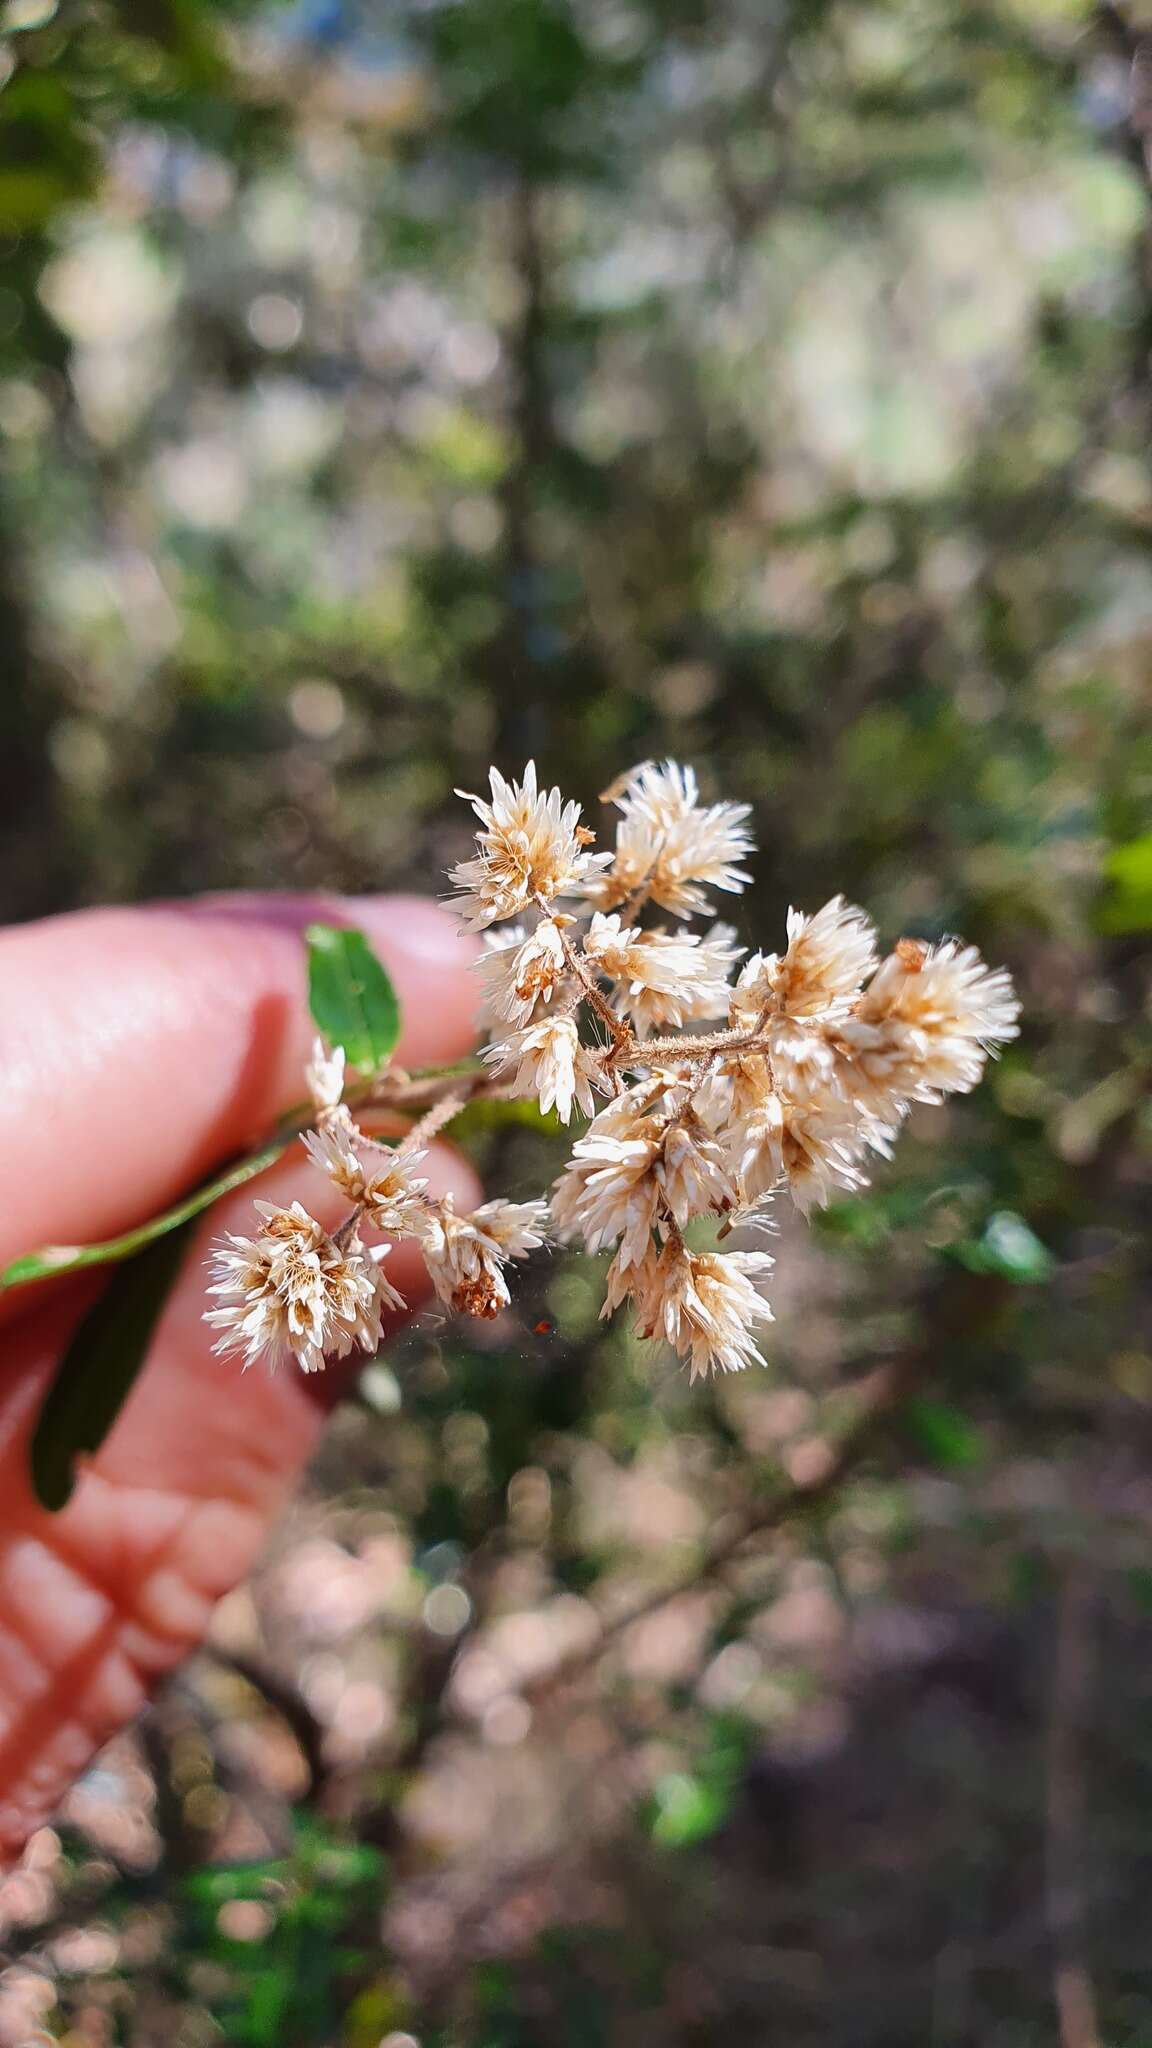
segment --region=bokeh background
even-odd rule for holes
[[[1019,977],[1026,1027],[977,1097],[921,1113],[871,1191],[780,1237],[768,1371],[704,1389],[598,1316],[595,1263],[542,1258],[504,1321],[479,1335],[426,1317],[336,1418],[310,1479],[251,1584],[223,1604],[210,1648],[94,1770],[0,1895],[0,2040],[367,2048],[1142,2048],[1152,2036],[1152,1339],[1148,929],[1152,924],[1152,8],[1044,0],[236,0],[6,0],[0,16],[0,909],[5,917],[226,886],[437,889],[469,830],[452,790],[528,757],[582,802],[642,756],[693,762],[708,794],[750,801],[762,850],[737,915],[744,939],[772,946],[786,910],[846,889],[893,936],[961,931]],[[533,1193],[562,1155],[546,1132],[474,1119],[468,1140],[501,1192]],[[813,1484],[877,1371],[897,1373],[902,1397],[827,1489]]]

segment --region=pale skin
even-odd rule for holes
[[[165,1314],[146,1367],[103,1450],[88,1465],[66,1510],[50,1517],[34,1501],[27,1474],[28,1435],[60,1348],[101,1282],[91,1274],[0,1300],[0,1857],[15,1856],[105,1740],[133,1719],[159,1681],[193,1649],[209,1625],[214,1603],[247,1573],[314,1444],[339,1385],[335,1372],[309,1381],[288,1366],[273,1374],[214,1357],[203,1321],[206,1243],[223,1229],[248,1230],[253,1193],[284,1204],[297,1196],[331,1229],[347,1205],[296,1147],[281,1164],[210,1212]],[[331,899],[229,897],[175,906],[83,912],[0,932],[0,1265],[45,1243],[96,1241],[148,1218],[238,1151],[259,1144],[280,1112],[299,1100],[311,1033],[305,1005],[302,927],[313,919],[360,924],[389,968],[406,1017],[398,1057],[409,1068],[451,1061],[473,1050],[476,983],[467,970],[477,947],[438,906],[408,896],[337,904]],[[422,1171],[464,1209],[483,1198],[468,1163],[437,1140]],[[388,1260],[388,1275],[416,1310],[428,1292],[417,1249],[401,1242]]]

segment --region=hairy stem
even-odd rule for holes
[[[579,983],[590,1006],[609,1031],[613,1043],[608,1057],[615,1062],[623,1061],[629,1052],[635,1051],[637,1042],[630,1028],[617,1016],[598,985],[595,975],[582,951],[574,946],[561,925],[558,929],[566,966]],[[547,905],[542,902],[541,907],[547,911]]]
[[[421,1149],[463,1109],[470,1098],[457,1091],[429,1106],[404,1136],[400,1149],[405,1152],[412,1152]]]

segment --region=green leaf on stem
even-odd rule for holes
[[[51,1276],[69,1273],[88,1267],[121,1262],[131,1258],[154,1241],[173,1232],[221,1198],[266,1170],[282,1156],[292,1139],[285,1137],[260,1150],[206,1183],[161,1215],[115,1238],[88,1245],[51,1245],[13,1260],[0,1275],[0,1292]]]
[[[76,1456],[96,1451],[108,1435],[146,1359],[161,1311],[176,1281],[194,1231],[191,1217],[126,1260],[80,1323],[67,1346],[39,1414],[31,1446],[31,1472],[37,1499],[52,1513],[66,1506],[74,1488]]]
[[[310,1012],[317,1028],[331,1047],[342,1047],[349,1065],[368,1076],[380,1070],[394,1050],[400,1034],[400,1007],[392,981],[360,930],[315,924],[307,929]]]

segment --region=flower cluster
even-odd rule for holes
[[[611,1252],[604,1314],[631,1300],[644,1335],[661,1336],[687,1360],[691,1377],[758,1361],[757,1332],[772,1316],[759,1286],[773,1263],[766,1251],[718,1249],[736,1224],[764,1227],[772,1199],[784,1193],[804,1212],[864,1183],[869,1154],[887,1155],[909,1107],[975,1087],[990,1049],[1015,1035],[1018,1006],[1007,973],[987,968],[971,946],[904,939],[882,960],[868,916],[838,896],[813,915],[789,911],[784,951],[745,958],[730,926],[685,927],[711,914],[709,891],[739,892],[747,882],[748,806],[702,803],[691,769],[646,761],[604,794],[619,811],[614,850],[598,852],[576,805],[539,788],[532,763],[518,783],[491,771],[491,798],[468,797],[480,822],[476,855],[453,870],[457,910],[486,943],[476,966],[489,1042],[471,1082],[434,1101],[396,1146],[366,1137],[346,1103],[343,1054],[318,1045],[307,1076],[315,1119],[308,1152],[350,1204],[346,1222],[330,1236],[301,1207],[267,1212],[256,1239],[231,1239],[216,1253],[219,1348],[254,1356],[292,1351],[305,1370],[379,1341],[383,1312],[400,1304],[360,1231],[417,1239],[439,1298],[456,1311],[492,1318],[509,1302],[504,1267],[544,1242],[545,1204],[492,1201],[466,1216],[431,1196],[419,1171],[426,1139],[475,1095],[531,1096],[567,1126],[576,1112],[589,1120],[555,1186],[550,1209],[556,1239]],[[700,1223],[712,1222],[713,1248],[697,1249]]]
[[[478,857],[455,870],[460,908],[487,939],[479,970],[492,1040],[484,1055],[510,1094],[532,1094],[566,1124],[576,1109],[591,1119],[555,1187],[550,1208],[556,1237],[611,1251],[604,1313],[631,1299],[644,1334],[660,1334],[688,1359],[692,1378],[713,1369],[736,1370],[757,1358],[756,1327],[772,1319],[758,1285],[772,1263],[766,1251],[694,1250],[688,1227],[711,1218],[721,1239],[737,1224],[763,1225],[770,1200],[782,1191],[804,1212],[864,1183],[867,1155],[886,1154],[910,1105],[974,1087],[992,1046],[1015,1035],[1018,1008],[1007,973],[989,970],[971,947],[904,940],[882,961],[867,915],[838,896],[813,915],[790,911],[784,951],[745,959],[729,926],[685,930],[689,920],[710,915],[709,890],[740,891],[748,879],[747,806],[703,803],[690,769],[646,761],[604,794],[620,813],[612,854],[589,854],[577,807],[539,793],[531,766],[520,785],[492,775],[492,802],[471,799],[482,824]]]
[[[254,1238],[231,1235],[214,1250],[211,1295],[220,1299],[205,1319],[222,1332],[215,1349],[242,1354],[245,1365],[264,1355],[272,1366],[289,1353],[306,1373],[357,1350],[376,1352],[382,1339],[384,1314],[407,1305],[380,1269],[391,1243],[366,1248],[360,1235],[364,1228],[417,1241],[437,1295],[451,1309],[491,1319],[510,1301],[503,1266],[542,1244],[544,1202],[490,1201],[466,1216],[457,1216],[451,1195],[433,1200],[417,1170],[424,1157],[419,1124],[392,1147],[366,1135],[341,1099],[345,1088],[344,1053],[317,1040],[306,1075],[316,1125],[303,1139],[310,1157],[351,1206],[338,1231],[329,1233],[297,1202],[282,1210],[257,1202],[264,1229]],[[424,1128],[440,1127],[444,1105],[438,1105],[422,1121]]]

